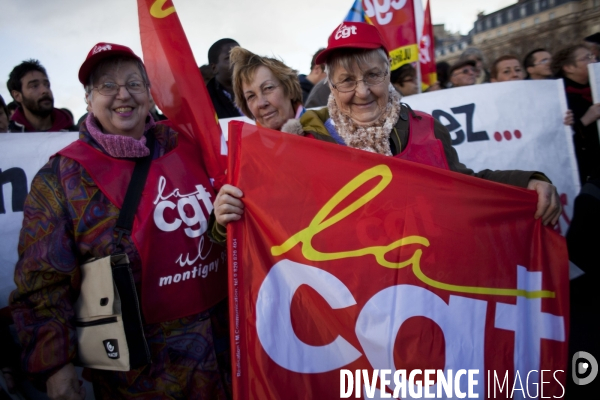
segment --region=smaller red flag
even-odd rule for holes
[[[435,57],[435,47],[433,29],[430,8],[430,1],[428,1],[424,15],[423,33],[421,38],[419,52],[419,62],[421,73],[422,89],[425,90],[435,83],[437,80]]]
[[[226,157],[222,155],[221,147],[225,145],[215,111],[181,24],[171,0],[138,0],[138,10],[141,41],[144,61],[151,84],[151,92],[157,105],[169,119],[171,124],[177,131],[191,136],[198,144],[207,173],[214,181],[213,185],[218,190],[225,182]]]

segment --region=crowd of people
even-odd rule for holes
[[[22,349],[19,362],[17,352],[4,352],[0,357],[2,372],[10,389],[17,385],[15,378],[21,370],[53,399],[78,399],[86,397],[75,371],[78,350],[74,307],[81,289],[81,264],[90,259],[105,257],[119,251],[127,255],[141,305],[150,295],[143,281],[158,248],[141,249],[128,233],[116,240],[115,225],[120,215],[119,190],[128,192],[127,185],[116,189],[93,172],[99,162],[120,169],[122,161],[148,160],[156,166],[165,154],[176,154],[183,162],[192,163],[183,149],[185,142],[158,111],[151,97],[148,77],[142,60],[127,47],[103,43],[93,47],[79,71],[79,79],[84,89],[88,112],[76,122],[68,110],[55,108],[48,74],[38,60],[23,61],[10,72],[7,86],[13,101],[7,105],[0,96],[0,132],[35,132],[80,131],[78,145],[52,158],[35,177],[26,201],[15,274],[16,290],[12,293],[10,310]],[[410,109],[401,98],[420,93],[415,66],[409,64],[390,70],[389,49],[373,25],[347,22],[353,34],[346,37],[332,33],[326,49],[319,49],[311,59],[309,75],[301,75],[278,59],[257,55],[229,37],[215,42],[208,51],[208,64],[199,67],[218,118],[247,116],[263,127],[424,164],[533,190],[540,198],[533,218],[541,218],[544,225],[556,225],[562,209],[556,190],[542,171],[473,171],[460,162],[447,129],[429,115]],[[437,63],[438,81],[426,90],[450,90],[457,87],[514,80],[563,79],[570,111],[564,116],[564,123],[572,127],[579,174],[583,189],[577,200],[571,229],[567,235],[571,259],[592,278],[587,283],[597,282],[597,261],[592,252],[599,237],[584,233],[592,223],[599,224],[600,146],[596,121],[600,118],[600,104],[592,101],[587,64],[596,61],[598,45],[584,42],[561,49],[532,49],[522,61],[513,55],[503,55],[488,66],[480,50],[469,47],[455,64]],[[231,398],[231,371],[228,332],[227,302],[224,293],[216,291],[190,311],[174,311],[156,321],[151,315],[142,315],[144,335],[148,345],[151,362],[128,371],[89,370],[86,377],[93,382],[95,398],[140,398],[153,393],[162,398]],[[225,184],[218,193],[212,193],[213,205],[206,208],[208,224],[196,237],[216,245],[213,251],[224,251],[228,223],[242,219],[245,201],[240,188]],[[167,163],[164,175],[177,181],[177,171]],[[203,183],[209,180],[201,164],[194,173]],[[409,138],[419,137],[424,146],[411,148]],[[1,324],[3,342],[10,339],[6,323]],[[575,336],[579,346],[586,346],[588,339]],[[423,129],[422,120],[432,121],[431,129]],[[182,292],[179,301],[185,303],[190,293]],[[81,207],[83,199],[89,206]]]

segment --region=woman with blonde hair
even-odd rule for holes
[[[233,87],[236,105],[248,117],[254,120],[260,125],[271,129],[280,130],[288,120],[299,118],[304,111],[302,104],[302,92],[296,71],[289,67],[279,60],[273,58],[260,56],[240,47],[236,47],[231,50],[230,61],[233,67]]]

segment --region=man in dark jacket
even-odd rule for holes
[[[240,45],[234,39],[225,38],[217,41],[209,48],[208,55],[209,64],[214,76],[207,84],[207,89],[218,117],[219,118],[229,118],[243,115],[234,103],[234,96],[232,86],[232,73],[229,60],[229,53],[232,48]]]
[[[574,45],[561,50],[553,58],[552,69],[556,76],[564,79],[568,108],[573,111],[574,121],[573,127],[574,131],[574,145],[582,186],[589,179],[598,179],[600,175],[600,144],[596,121],[600,119],[600,102],[594,105],[589,81],[588,64],[595,62],[595,58],[588,48],[582,45]]]
[[[320,52],[322,52],[325,48],[321,48],[312,56],[310,71],[309,75],[299,74],[299,80],[303,95],[303,103],[306,104],[310,93],[314,86],[319,82],[325,79],[326,75],[324,69],[324,65],[316,64],[316,59]]]
[[[10,132],[77,131],[77,129],[73,124],[73,120],[67,112],[54,108],[53,94],[50,88],[50,83],[45,69],[37,60],[31,59],[21,63],[11,71],[7,85],[10,94],[19,106],[11,117],[8,128]]]

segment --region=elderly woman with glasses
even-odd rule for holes
[[[413,111],[401,103],[399,94],[390,83],[390,66],[389,55],[383,40],[375,27],[369,24],[344,22],[330,36],[327,49],[319,54],[316,63],[326,63],[326,71],[331,91],[327,107],[320,110],[308,110],[298,121],[295,133],[316,139],[438,167],[499,182],[536,190],[539,197],[535,218],[542,218],[543,224],[556,224],[561,208],[556,189],[543,174],[537,172],[517,171],[494,171],[486,170],[475,173],[460,162],[447,129],[429,115]],[[231,221],[240,219],[243,212],[242,193],[239,189],[231,186],[224,186],[215,200],[215,215],[217,223],[224,226]]]
[[[89,53],[79,72],[79,80],[84,85],[90,112],[81,127],[80,138],[53,157],[34,177],[24,208],[24,219],[19,244],[19,258],[15,272],[16,290],[11,294],[12,313],[24,352],[22,358],[25,371],[43,385],[51,399],[84,399],[85,393],[74,367],[91,346],[80,346],[82,326],[99,326],[97,333],[89,333],[102,359],[129,359],[129,365],[116,367],[97,364],[86,374],[93,381],[95,398],[199,398],[226,399],[231,397],[227,323],[225,249],[209,242],[206,231],[214,194],[207,175],[198,160],[194,142],[165,125],[155,123],[150,114],[150,84],[143,62],[128,47],[110,43],[99,43]],[[102,336],[102,330],[117,322],[117,317],[98,318],[82,325],[77,301],[82,293],[82,266],[86,261],[118,254],[127,254],[132,282],[113,301],[121,307],[126,340],[119,343],[112,337]],[[95,304],[103,315],[114,313],[113,309],[102,309],[115,294],[111,290]],[[139,206],[125,206],[130,190],[140,194]],[[135,217],[131,229],[122,228],[120,213]],[[138,165],[149,165],[147,177],[134,180]],[[131,341],[130,332],[139,334]]]

